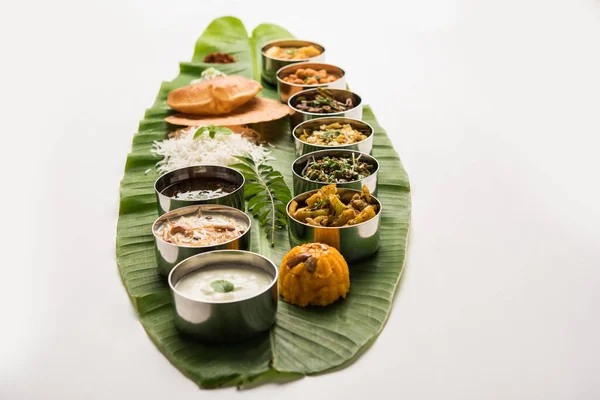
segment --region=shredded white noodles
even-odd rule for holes
[[[257,164],[269,159],[270,150],[252,142],[238,134],[223,134],[217,133],[214,138],[210,138],[209,134],[205,133],[196,139],[194,137],[197,127],[190,127],[178,138],[172,138],[161,141],[155,141],[151,150],[154,154],[165,157],[157,163],[157,171],[162,174],[180,168],[196,165],[206,164],[215,165],[228,165],[238,162],[234,157],[247,154],[251,156]]]

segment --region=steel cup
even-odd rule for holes
[[[281,101],[285,103],[288,101],[291,96],[301,91],[321,87],[331,89],[345,89],[346,83],[345,71],[341,68],[330,64],[310,62],[301,62],[303,63],[292,64],[284,67],[276,72],[278,91]],[[340,76],[340,78],[332,82],[321,84],[315,84],[311,85],[291,83],[284,80],[284,78],[294,73],[300,68],[311,68],[317,70],[325,69],[328,74],[334,74]]]
[[[317,89],[309,89],[295,94],[289,98],[288,103],[291,109],[290,118],[290,125],[292,130],[301,123],[312,119],[326,117],[343,117],[357,119],[362,119],[362,114],[363,106],[361,97],[357,94],[348,90],[336,89],[327,89],[338,101],[344,102],[351,97],[354,107],[346,111],[333,113],[319,113],[309,112],[297,109],[296,106],[299,102],[299,98],[302,96],[310,96],[317,92]]]
[[[268,83],[274,85],[278,84],[276,79],[277,71],[286,66],[292,64],[309,61],[316,62],[321,62],[325,61],[325,47],[314,42],[294,39],[284,39],[272,41],[264,45],[261,49],[261,58],[262,62],[261,73],[262,78]],[[312,45],[322,52],[317,56],[305,59],[293,60],[276,58],[266,55],[265,52],[270,48],[274,46],[285,47],[303,47]]]
[[[238,171],[229,167],[213,165],[200,165],[177,169],[164,174],[157,179],[154,186],[157,202],[159,215],[183,207],[200,204],[216,204],[229,206],[243,211],[245,210],[244,191],[243,187],[245,182],[244,176]],[[235,184],[238,187],[233,192],[224,194],[218,197],[204,200],[183,200],[168,196],[164,194],[165,190],[173,185],[199,178],[219,178]]]
[[[295,142],[296,156],[298,157],[302,155],[316,151],[331,149],[355,150],[367,154],[371,154],[373,146],[374,135],[374,131],[371,125],[363,121],[351,118],[337,117],[322,117],[308,120],[298,125],[293,129],[292,134]],[[342,145],[327,146],[311,144],[301,140],[300,137],[305,129],[312,131],[319,128],[323,125],[329,125],[337,122],[341,124],[347,124],[351,125],[353,129],[363,132],[367,135],[366,139],[357,143]]]
[[[230,250],[221,250],[208,252],[188,258],[175,266],[169,274],[168,281],[173,298],[175,313],[175,324],[178,329],[185,334],[207,342],[227,343],[247,340],[269,329],[275,321],[277,312],[278,292],[277,284],[278,276],[278,267],[268,259],[258,254],[246,251]],[[177,284],[185,275],[206,267],[231,266],[232,264],[252,267],[261,269],[268,273],[273,279],[271,284],[266,289],[252,297],[224,302],[192,299],[178,292],[175,288]]]
[[[293,186],[294,195],[296,195],[313,190],[317,190],[326,185],[333,184],[330,182],[322,182],[311,180],[302,176],[302,172],[308,163],[313,160],[318,160],[326,156],[339,157],[346,157],[351,158],[353,154],[354,157],[366,162],[374,167],[373,171],[370,175],[355,181],[339,183],[335,183],[338,189],[343,188],[353,189],[361,191],[363,186],[367,186],[370,193],[375,196],[377,195],[377,177],[379,169],[379,163],[375,158],[367,154],[361,153],[356,151],[348,150],[332,149],[334,150],[324,150],[306,154],[296,159],[292,164]]]
[[[379,209],[375,217],[367,221],[356,225],[337,227],[318,227],[295,220],[289,213],[289,207],[292,201],[295,201],[302,207],[306,199],[317,192],[313,191],[304,193],[293,198],[288,204],[286,208],[288,223],[288,232],[290,245],[292,247],[306,243],[318,242],[326,244],[336,248],[344,257],[348,263],[369,257],[378,250],[380,243],[380,230],[382,207],[381,202],[372,195],[372,203],[377,204]],[[348,195],[350,198],[353,193],[360,193],[356,189],[338,189],[338,194],[343,197]]]
[[[156,247],[156,257],[159,271],[162,276],[166,277],[175,266],[186,258],[199,254],[215,250],[229,249],[232,250],[248,250],[250,246],[251,219],[243,212],[237,209],[231,207],[211,204],[203,204],[201,205],[194,205],[181,208],[166,213],[158,218],[152,225],[152,230]],[[244,233],[232,240],[215,245],[207,246],[200,246],[180,245],[166,242],[156,235],[156,231],[160,224],[168,220],[191,214],[196,212],[200,209],[203,214],[217,214],[230,216],[246,224],[248,228]]]

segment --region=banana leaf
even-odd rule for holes
[[[371,259],[351,265],[351,289],[347,298],[330,306],[302,308],[280,301],[276,323],[270,331],[248,342],[232,345],[205,345],[179,335],[172,320],[174,312],[168,287],[158,274],[150,225],[157,217],[153,184],[158,175],[155,166],[157,160],[150,151],[154,140],[163,140],[172,128],[162,120],[172,113],[166,102],[168,91],[188,84],[209,66],[202,61],[205,54],[219,51],[233,54],[238,62],[219,66],[226,74],[238,74],[260,80],[260,47],[270,40],[293,37],[287,30],[272,24],[260,24],[249,36],[241,21],[232,17],[223,17],[213,21],[197,41],[192,61],[180,63],[180,74],[171,82],[163,82],[155,102],[146,112],[133,139],[132,151],[128,155],[120,192],[121,196],[116,245],[117,262],[122,280],[142,324],[152,341],[174,366],[204,389],[226,386],[251,387],[262,383],[291,380],[307,375],[333,371],[351,364],[372,343],[383,328],[391,310],[394,296],[405,262],[410,220],[410,189],[408,177],[393,146],[369,107],[365,107],[363,119],[372,125],[375,131],[373,155],[380,161],[379,198],[384,206],[382,217],[381,248]],[[287,118],[277,123],[264,124],[257,127],[274,146],[272,154],[276,157],[273,167],[282,173],[291,188],[291,165],[295,156]],[[274,248],[261,228],[252,230],[252,250],[269,257],[278,265],[289,248],[286,229],[278,229]],[[263,83],[262,96],[278,99],[276,89]]]

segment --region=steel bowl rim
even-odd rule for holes
[[[359,145],[361,143],[363,143],[372,138],[374,134],[374,128],[370,124],[365,121],[354,118],[339,116],[324,116],[326,117],[315,118],[308,120],[304,121],[299,124],[293,129],[292,134],[295,140],[299,141],[300,143],[315,147],[321,148],[324,150],[329,149],[333,150],[338,149],[343,149],[347,147]],[[298,128],[305,124],[309,123],[313,123],[323,119],[347,119],[353,122],[359,122],[365,124],[369,128],[370,132],[367,138],[358,142],[354,143],[341,145],[331,146],[325,146],[316,144],[312,144],[304,141],[300,139],[296,133],[298,132]]]
[[[338,81],[346,76],[346,71],[342,68],[337,66],[337,65],[320,62],[302,61],[302,62],[290,64],[282,67],[275,74],[277,81],[283,84],[301,88],[310,87],[308,88],[325,87],[329,85]],[[302,64],[318,64],[326,66],[329,66],[337,68],[342,71],[342,75],[339,78],[332,82],[325,83],[319,84],[303,85],[292,83],[286,82],[281,79],[279,75],[284,69],[295,67],[300,67],[301,69]]]
[[[331,149],[319,150],[304,154],[296,158],[293,162],[291,166],[292,174],[300,179],[308,182],[321,184],[325,185],[334,184],[347,184],[359,182],[376,174],[379,172],[379,163],[377,159],[371,155],[357,150],[346,149],[336,148]],[[375,171],[371,174],[361,179],[347,182],[323,182],[311,180],[301,176],[297,174],[294,168],[299,159],[317,153],[326,153],[331,151],[333,152],[338,151],[353,153],[357,153],[366,156],[370,158],[374,161]]]
[[[181,261],[174,266],[169,273],[168,278],[169,289],[179,296],[195,303],[208,304],[230,304],[242,302],[250,300],[262,295],[273,288],[273,285],[277,284],[279,276],[279,268],[268,258],[258,253],[245,250],[224,249],[220,250],[215,250],[191,256]],[[243,253],[247,253],[258,256],[264,260],[270,265],[273,266],[274,276],[271,282],[266,289],[252,296],[241,299],[226,301],[197,300],[184,295],[178,291],[176,289],[172,282],[172,276],[175,270],[182,264],[192,258],[203,256],[215,253],[227,252],[230,253],[234,252]]]
[[[292,105],[292,100],[297,96],[301,95],[301,94],[305,95],[309,92],[316,91],[316,87],[315,89],[310,89],[298,92],[291,96],[288,100],[288,106],[296,112],[307,115],[313,115],[322,117],[333,116],[341,116],[348,112],[355,110],[363,105],[362,97],[355,92],[349,90],[343,89],[327,89],[330,90],[347,92],[354,95],[358,97],[359,101],[357,105],[347,110],[334,113],[320,113],[308,112],[301,110],[297,109],[296,107]]]
[[[231,167],[214,164],[196,164],[188,166],[179,168],[166,172],[157,178],[154,184],[154,190],[157,195],[163,196],[169,199],[180,201],[188,202],[203,201],[209,201],[223,198],[236,193],[240,191],[244,187],[245,183],[245,178],[243,174],[239,171]],[[157,186],[158,182],[164,177],[169,174],[177,171],[191,168],[195,167],[215,167],[224,168],[233,171],[241,176],[242,182],[240,186],[236,188],[233,192],[227,193],[223,195],[204,200],[194,200],[178,199],[174,197],[167,196],[158,191]]]
[[[307,62],[310,60],[320,56],[324,54],[326,50],[324,46],[316,42],[307,40],[292,38],[286,38],[284,39],[278,39],[270,41],[262,45],[261,50],[261,55],[267,58],[274,60],[281,61],[285,61],[294,63],[303,62]],[[265,48],[274,44],[278,42],[284,42],[286,41],[297,41],[309,43],[317,46],[321,48],[322,50],[320,54],[315,56],[304,59],[292,60],[294,59],[283,59],[270,56],[265,54]]]
[[[311,193],[313,194],[319,191],[321,189],[318,189],[305,192],[293,197],[286,205],[286,213],[289,218],[293,221],[299,224],[317,229],[339,229],[352,228],[367,224],[371,222],[376,218],[380,216],[384,208],[382,202],[375,196],[371,195],[371,197],[375,199],[379,205],[379,209],[374,218],[355,225],[347,225],[339,227],[332,227],[318,226],[312,225],[298,221],[290,215],[289,211],[289,207],[292,201],[301,196]],[[362,192],[359,190],[347,188],[338,188],[340,189],[352,191],[358,193]]]
[[[225,245],[234,242],[250,232],[252,225],[252,219],[244,212],[236,208],[224,205],[212,204],[195,204],[183,207],[172,210],[158,217],[152,225],[152,233],[155,239],[160,241],[161,243],[179,248],[183,248],[196,249],[200,250],[217,246]],[[193,207],[196,210],[204,208],[211,208],[213,207],[226,208],[232,210],[244,216],[248,222],[248,227],[246,231],[233,239],[223,242],[215,244],[203,246],[180,245],[164,241],[164,240],[156,235],[156,225],[164,219],[164,220],[168,219],[167,215],[171,213],[183,211],[190,208],[190,213],[194,212]]]

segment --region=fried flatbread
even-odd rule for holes
[[[173,90],[169,93],[167,102],[170,107],[180,112],[188,114],[209,115],[221,115],[230,113],[254,98],[263,88],[259,82],[237,75],[219,77]]]
[[[290,109],[287,105],[275,100],[257,97],[227,115],[212,116],[208,116],[185,114],[176,114],[165,118],[165,121],[173,125],[190,126],[204,126],[212,124],[220,126],[237,125],[243,125],[271,121],[282,118],[289,114]]]

